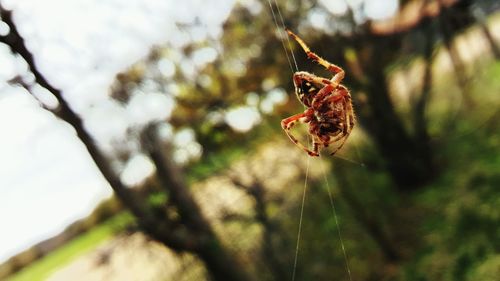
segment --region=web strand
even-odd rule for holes
[[[296,59],[293,53],[290,40],[285,31],[286,27],[278,4],[276,0],[273,1],[275,5],[281,22],[281,28],[279,25],[271,0],[268,0],[274,22],[279,35],[280,39],[282,45],[289,64],[290,68],[292,72],[299,71]],[[295,254],[292,273],[292,281],[295,281],[298,261],[298,256],[300,247],[300,243],[302,230],[302,226],[307,189],[309,172],[310,164],[310,157],[307,157],[307,162],[306,173],[304,181],[300,213],[298,229],[297,236],[297,240],[295,250]],[[287,38],[289,50],[288,51],[286,45],[283,38]],[[289,51],[290,51],[292,59],[290,59]],[[309,144],[310,146],[311,141],[310,139]],[[292,66],[292,60],[294,61]],[[294,71],[293,65],[295,69]]]
[[[334,157],[342,160],[359,166],[364,168],[367,166],[362,162],[360,162],[343,156],[336,154],[332,157]],[[359,152],[358,154],[358,158],[360,158],[359,156]]]
[[[297,239],[294,262],[292,274],[292,281],[295,281],[297,264],[298,260],[298,256],[300,243],[301,234],[303,217],[307,187],[309,170],[310,162],[310,157],[308,157],[307,164],[306,173],[304,183],[302,198],[301,208],[299,222],[297,238]]]
[[[273,19],[277,30],[280,37],[280,40],[282,45],[287,59],[289,64],[289,66],[293,74],[294,71],[291,60],[290,61],[290,56],[287,49],[283,39],[283,32],[280,27],[277,19],[276,14],[272,5],[271,0],[268,0],[268,4],[269,4]],[[294,60],[296,60],[295,59],[292,52],[292,56]],[[276,1],[276,0],[275,1],[276,7],[278,7]],[[284,25],[283,28],[284,30]]]
[[[288,43],[288,48],[289,46],[290,51],[295,67],[296,71],[300,71],[299,70],[296,59],[292,50],[291,39],[290,41],[289,35],[288,37],[286,33],[285,36],[285,37]],[[274,0],[282,26],[283,30],[282,28],[283,33],[286,28],[279,6],[277,2],[277,0]]]
[[[350,281],[352,281],[352,277],[350,268],[349,263],[349,261],[345,247],[342,237],[340,227],[336,210],[333,197],[326,172],[324,165],[322,161],[319,161],[321,164],[322,169],[324,178],[324,180],[327,186],[327,190],[331,207],[332,207],[332,210],[336,226],[338,235],[342,250],[345,261],[346,270],[348,274],[349,278]]]

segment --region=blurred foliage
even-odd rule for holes
[[[450,161],[447,171],[435,182],[416,196],[416,200],[424,209],[427,216],[420,232],[425,233],[424,246],[408,269],[409,275],[408,280],[495,280],[498,275],[498,253],[500,249],[500,213],[498,207],[500,203],[498,188],[500,181],[498,170],[500,166],[500,156],[497,152],[500,144],[500,139],[496,133],[500,129],[496,120],[499,116],[498,108],[487,108],[499,102],[495,93],[500,89],[497,77],[500,67],[497,62],[493,67],[489,67],[488,76],[474,83],[476,91],[482,99],[477,101],[483,109],[464,112],[460,117],[459,128],[458,137],[448,139],[441,152],[442,157]]]
[[[493,280],[499,274],[500,230],[500,195],[498,191],[500,163],[499,112],[500,64],[490,58],[456,62],[455,36],[474,29],[469,8],[479,6],[493,7],[492,1],[463,1],[440,15],[424,17],[412,29],[388,34],[376,33],[368,20],[356,20],[352,10],[341,17],[327,12],[321,3],[297,0],[280,3],[287,27],[297,31],[317,53],[347,69],[346,84],[351,88],[359,118],[358,137],[349,138],[350,145],[337,158],[327,159],[330,169],[326,177],[332,188],[338,219],[333,215],[327,182],[321,177],[310,177],[297,268],[297,280],[347,279],[346,262],[338,236],[341,232],[354,280]],[[238,2],[223,28],[222,38],[206,38],[176,48],[170,45],[154,48],[148,57],[117,76],[110,95],[123,104],[129,103],[134,94],[145,92],[161,92],[173,98],[177,104],[168,120],[159,122],[173,130],[172,136],[187,128],[194,132],[195,140],[202,148],[202,156],[183,163],[185,179],[191,183],[219,175],[234,181],[228,174],[237,160],[246,161],[264,145],[285,137],[279,125],[280,119],[304,110],[292,93],[293,64],[288,60],[283,48],[293,50],[301,70],[319,69],[293,44],[283,44],[266,3],[250,2]],[[253,205],[251,214],[230,214],[216,223],[218,234],[223,233],[223,243],[248,264],[252,274],[257,280],[289,280],[291,276],[304,179],[281,183],[288,191],[269,195],[267,182],[275,177],[273,163],[256,163],[270,174],[260,180],[248,170],[240,174],[253,178],[251,184],[240,186]],[[136,196],[144,196],[151,210],[164,211],[170,199],[155,178],[149,178]],[[250,131],[237,131],[227,120],[228,112],[237,107],[248,107],[258,112],[261,119]],[[288,99],[268,111],[262,106],[272,91],[288,92]],[[454,66],[446,72],[437,61],[438,54],[450,55]],[[326,17],[326,27],[319,28],[310,22],[310,15],[318,12]],[[179,32],[189,34],[195,29],[203,29],[202,22],[191,25],[179,25]],[[421,173],[410,190],[402,185],[401,175],[411,177]],[[467,70],[467,90],[455,76]],[[290,155],[280,156],[299,166],[311,160],[297,160]],[[121,151],[118,160],[127,161],[136,151]],[[106,217],[114,206],[101,206],[98,217]],[[322,170],[319,160],[312,160],[311,173]],[[390,87],[401,73],[408,74],[398,86]],[[175,69],[168,76],[160,65],[166,63]],[[131,128],[130,136],[137,137],[143,128]],[[204,64],[196,61],[203,53],[210,58]],[[423,82],[426,72],[433,76]],[[403,86],[411,89],[401,95]],[[418,127],[417,118],[426,121]],[[286,149],[298,150],[291,143]],[[413,77],[413,66],[419,70]],[[318,70],[326,77],[325,70]]]
[[[341,228],[351,270],[355,280],[493,280],[498,273],[500,232],[498,207],[500,198],[494,187],[500,184],[498,173],[500,166],[498,151],[500,144],[495,133],[500,129],[494,119],[498,118],[499,64],[486,60],[467,65],[467,90],[455,79],[457,66],[448,73],[433,62],[438,53],[454,53],[454,35],[469,31],[474,20],[467,12],[472,7],[494,5],[486,1],[466,1],[449,10],[443,18],[433,18],[407,33],[376,37],[369,34],[369,22],[353,24],[352,13],[341,16],[327,15],[329,29],[319,30],[306,20],[310,12],[324,9],[323,5],[307,1],[291,1],[282,7],[286,25],[302,34],[311,48],[330,61],[347,66],[346,84],[352,87],[355,104],[366,139],[355,143],[346,156],[363,164],[334,159],[329,179],[333,186],[339,225],[334,220],[325,182],[321,179],[311,179],[307,196],[297,270],[297,280],[323,280],[333,276],[346,280],[345,259],[339,243],[337,226]],[[175,98],[177,104],[169,122],[175,131],[187,127],[194,130],[197,140],[203,147],[202,158],[185,166],[184,171],[191,183],[224,172],[236,159],[248,157],[259,146],[276,138],[284,138],[279,126],[279,119],[301,111],[302,107],[291,92],[293,67],[287,59],[269,8],[250,9],[251,5],[237,4],[224,26],[224,34],[220,41],[213,38],[191,43],[178,50],[170,46],[155,49],[147,59],[119,76],[112,95],[126,102],[136,89],[146,91],[152,84]],[[263,241],[261,252],[271,251],[275,256],[261,264],[251,254],[240,252],[240,258],[252,261],[253,274],[261,280],[278,280],[291,278],[291,262],[295,249],[302,183],[288,183],[294,203],[286,206],[280,198],[262,198],[273,229],[270,241]],[[427,152],[437,167],[429,178],[411,193],[403,192],[387,167],[389,161],[397,159],[380,149],[380,141],[401,141],[397,148],[421,157],[421,153],[404,144],[411,144],[421,150],[420,140],[429,148]],[[261,124],[245,134],[232,129],[224,119],[226,113],[237,106],[253,106],[261,113]],[[388,85],[400,73],[411,72],[414,65],[420,65],[420,72],[433,67],[431,82],[420,82],[422,73],[403,82],[412,83],[407,103],[397,96],[399,90]],[[184,70],[186,61],[192,61],[195,53],[206,48],[217,51],[217,55],[213,61],[195,69],[194,74]],[[270,91],[286,89],[290,98],[271,113],[262,111],[262,103]],[[430,99],[424,101],[425,132],[419,132],[414,119],[415,105],[424,93],[419,88],[429,86]],[[370,117],[381,117],[393,110],[387,120],[394,119],[404,139],[384,139],[385,135],[397,134],[389,124],[381,130],[372,127],[381,125],[369,121]],[[237,248],[243,247],[243,242],[258,239],[249,227],[257,222],[266,229],[265,220],[243,220],[235,225],[246,230]],[[164,77],[156,67],[162,58],[174,62],[176,71],[171,77]],[[292,48],[301,69],[317,69],[292,42]],[[369,101],[387,95],[389,107],[384,108]],[[166,199],[161,194],[151,196],[151,205],[162,204]],[[181,32],[189,33],[193,26],[179,26]],[[458,97],[462,101],[458,104],[449,100]],[[439,21],[445,21],[448,25],[440,27]],[[228,228],[236,224],[225,223]]]

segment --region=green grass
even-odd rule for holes
[[[58,249],[54,251],[15,274],[6,279],[10,281],[32,281],[45,280],[56,270],[68,264],[76,258],[96,248],[101,243],[113,237],[116,233],[118,231],[122,230],[125,226],[131,222],[132,217],[128,212],[124,212],[115,216],[72,240]]]

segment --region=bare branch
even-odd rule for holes
[[[168,193],[173,205],[177,207],[182,219],[186,224],[189,227],[196,232],[201,233],[212,233],[208,221],[203,215],[198,205],[188,191],[188,187],[183,180],[180,172],[172,162],[163,155],[162,146],[156,132],[157,127],[156,124],[151,124],[145,128],[142,134],[142,142],[144,146],[157,169],[156,173],[158,178],[166,192]]]
[[[6,44],[11,49],[12,53],[20,55],[27,63],[31,72],[34,74],[36,82],[48,90],[56,96],[58,100],[61,99],[61,91],[52,86],[40,72],[36,66],[33,55],[27,48],[23,37],[19,33],[15,24],[12,17],[12,11],[6,10],[0,2],[0,14],[2,21],[6,23],[10,30],[8,34],[0,37],[0,42]]]

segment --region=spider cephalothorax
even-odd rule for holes
[[[306,53],[309,58],[321,65],[334,74],[331,80],[303,71],[294,73],[293,80],[297,97],[307,108],[303,113],[297,114],[283,120],[281,124],[286,133],[295,144],[303,149],[311,156],[319,156],[319,150],[320,146],[327,147],[331,144],[337,142],[340,144],[334,150],[331,155],[335,154],[344,144],[354,125],[355,119],[350,94],[347,88],[340,83],[344,77],[344,70],[338,66],[328,62],[312,52],[304,42],[296,35],[287,29],[288,34],[297,41]],[[298,141],[291,133],[291,129],[297,121],[309,124],[309,133],[312,137],[313,147],[312,151]]]

